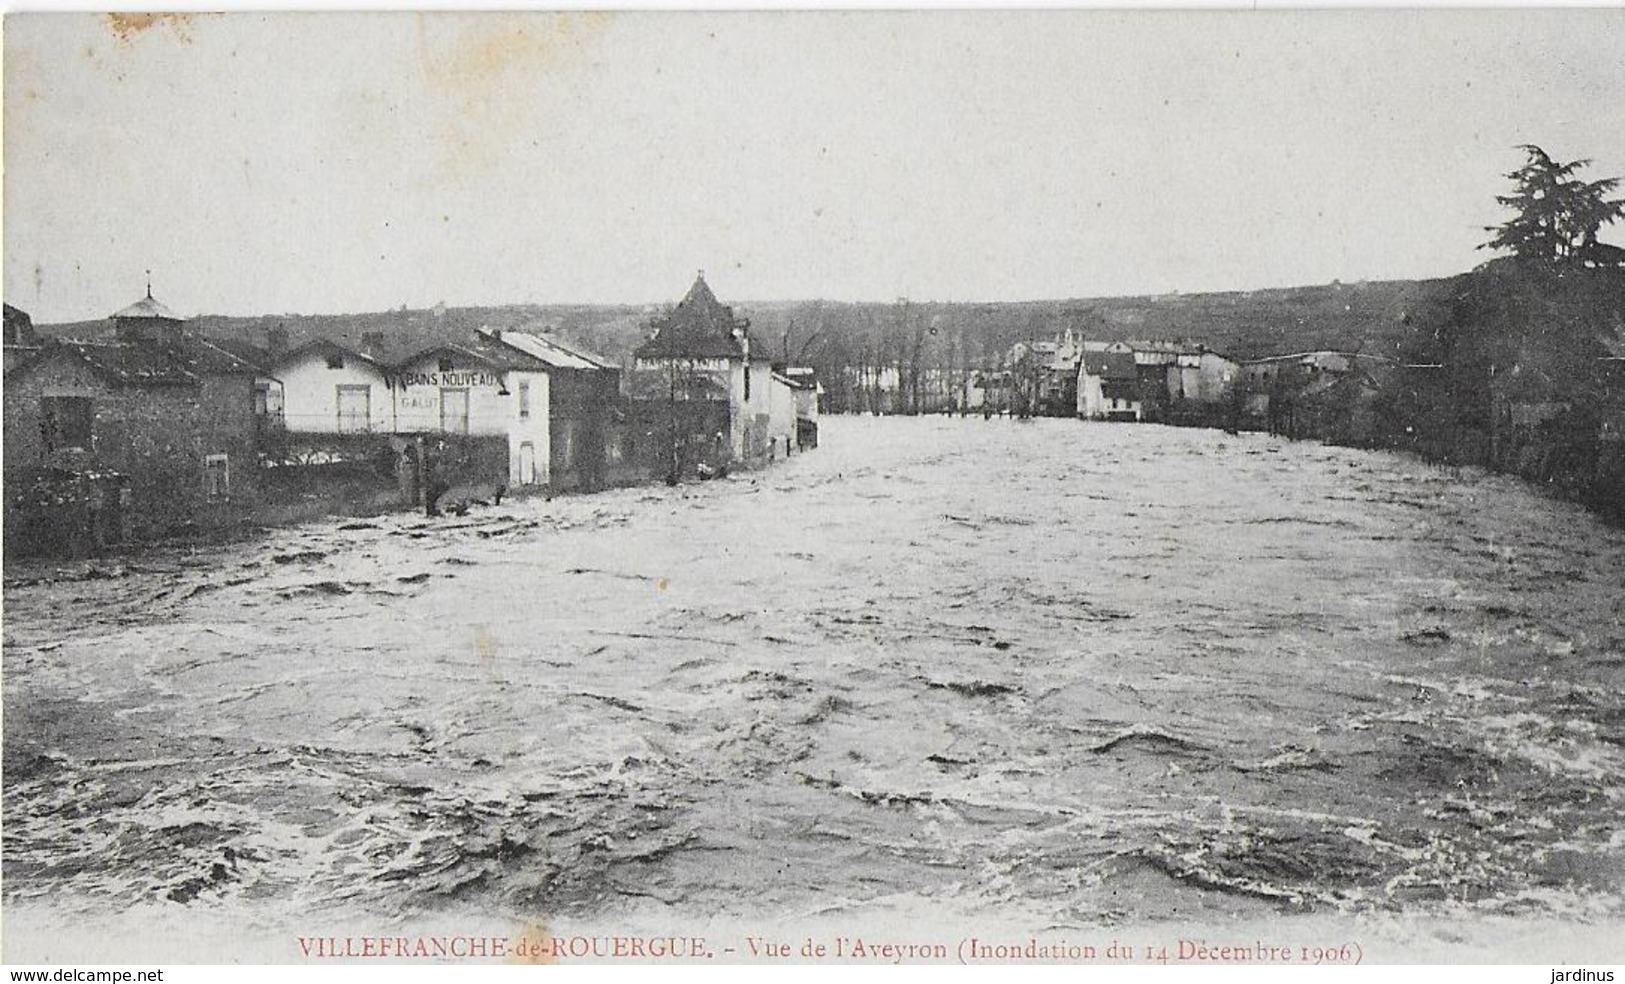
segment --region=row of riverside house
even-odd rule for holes
[[[25,313],[7,305],[4,390],[5,546],[8,555],[86,555],[127,543],[208,534],[314,516],[416,507],[434,513],[521,491],[555,492],[722,475],[736,467],[757,467],[817,445],[817,381],[809,371],[776,365],[752,347],[748,322],[717,300],[702,276],[670,313],[653,321],[628,370],[543,332],[458,328],[324,333],[294,340],[280,327],[261,340],[203,334],[150,295],[110,317],[107,331],[83,340],[38,331]]]
[[[1321,436],[1347,443],[1368,443],[1375,433],[1373,404],[1384,383],[1401,367],[1394,359],[1332,350],[1301,352],[1241,361],[1195,341],[1153,339],[1108,342],[1082,339],[1067,331],[1053,341],[1017,343],[1006,357],[1001,370],[972,373],[966,381],[962,405],[966,410],[1042,416],[1074,416],[1089,420],[1158,422],[1266,430],[1291,436]]]
[[[1019,342],[1005,358],[1002,370],[974,373],[967,379],[963,405],[969,410],[1043,416],[1078,417],[1090,420],[1204,422],[1212,420],[1233,401],[1243,364],[1197,342],[1160,340],[1106,342],[1083,339],[1068,331],[1054,341]]]

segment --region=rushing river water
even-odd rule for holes
[[[607,924],[653,912],[669,920],[864,918],[866,913],[1017,914],[1037,927],[1358,916],[1617,924],[1625,910],[1625,535],[1507,478],[1441,471],[1408,458],[1216,432],[1059,421],[826,419],[823,448],[759,473],[693,486],[506,503],[457,520],[405,515],[312,524],[214,551],[160,552],[50,580],[8,570],[4,631],[4,903],[38,925],[91,925],[108,913],[234,914],[269,932],[326,918],[397,925],[455,914]]]

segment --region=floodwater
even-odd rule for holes
[[[1207,431],[1060,421],[826,418],[821,449],[760,472],[709,483],[508,502],[455,520],[408,515],[307,525],[229,547],[7,573],[4,632],[4,888],[9,952],[32,952],[15,927],[86,927],[117,918],[222,919],[272,936],[340,924],[398,928],[433,919],[610,926],[629,920],[794,925],[800,920],[1013,918],[1032,928],[1429,919],[1470,935],[1474,926],[1617,925],[1625,914],[1625,534],[1508,478],[1438,469],[1404,457]]]

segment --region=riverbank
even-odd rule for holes
[[[1501,437],[1492,454],[1488,445],[1461,449],[1437,440],[1429,440],[1391,427],[1380,430],[1373,425],[1355,426],[1346,416],[1324,414],[1284,431],[1272,431],[1265,420],[1230,421],[1224,411],[1174,413],[1157,423],[1173,427],[1215,430],[1231,434],[1256,433],[1361,450],[1394,452],[1412,456],[1423,463],[1449,469],[1471,467],[1518,478],[1544,493],[1583,506],[1613,526],[1625,528],[1625,441],[1574,440],[1574,433],[1586,433],[1585,428],[1568,429],[1561,422],[1536,430],[1513,431]]]

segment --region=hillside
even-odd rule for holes
[[[732,302],[738,313],[751,319],[757,346],[831,370],[846,365],[894,363],[908,351],[930,365],[989,366],[1016,341],[1053,337],[1067,328],[1090,339],[1189,338],[1243,359],[1308,349],[1329,348],[1387,354],[1396,351],[1406,325],[1441,303],[1450,280],[1365,282],[1239,292],[990,303],[892,302]],[[547,331],[615,360],[626,361],[660,311],[656,306],[608,305],[507,305],[326,315],[198,316],[189,323],[202,334],[265,345],[269,330],[284,327],[293,346],[319,336],[358,346],[364,333],[383,333],[391,351],[461,334],[477,327]],[[42,332],[67,337],[95,337],[112,330],[108,321],[38,326]]]

